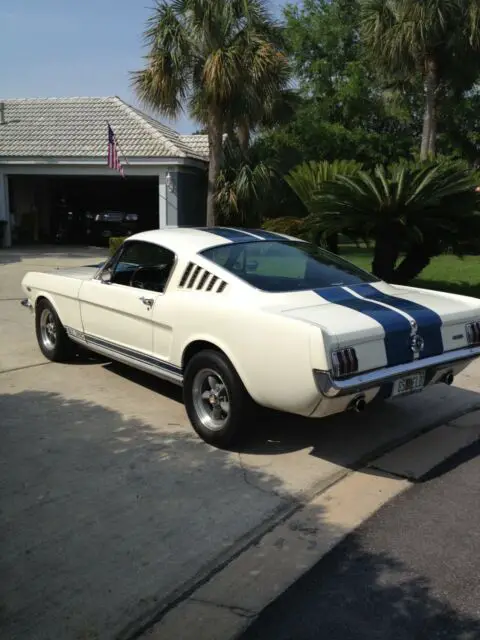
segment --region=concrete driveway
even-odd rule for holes
[[[165,606],[181,596],[304,500],[365,460],[424,429],[480,406],[480,365],[471,365],[451,389],[442,385],[402,401],[392,401],[363,414],[351,414],[314,422],[271,414],[243,451],[221,452],[202,443],[188,425],[179,390],[150,377],[97,358],[84,358],[68,365],[47,363],[36,346],[32,317],[20,304],[20,280],[27,270],[93,264],[105,257],[101,249],[54,249],[0,252],[0,321],[3,333],[0,348],[0,637],[5,640],[27,638],[34,640],[130,638]]]

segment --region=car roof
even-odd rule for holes
[[[297,242],[301,239],[260,229],[242,229],[230,227],[184,227],[180,228],[157,229],[138,233],[129,237],[127,241],[140,240],[149,242],[169,248],[176,252],[183,251],[197,253],[212,247],[233,243],[292,240]]]

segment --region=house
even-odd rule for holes
[[[141,214],[151,228],[186,226],[201,226],[205,224],[208,152],[208,138],[204,135],[181,135],[117,97],[74,97],[60,98],[0,100],[0,219],[3,230],[3,247],[18,242],[51,242],[55,236],[62,206],[92,213],[108,210],[125,210]],[[119,155],[124,169],[125,179],[107,165],[108,123],[112,127],[119,145]]]

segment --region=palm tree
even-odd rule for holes
[[[237,140],[227,140],[224,147],[224,161],[217,180],[215,198],[217,213],[221,223],[225,224],[255,227],[260,226],[262,219],[262,206],[271,191],[272,185],[277,177],[273,169],[264,163],[255,158],[252,153],[244,154],[242,149]]]
[[[250,144],[251,134],[261,127],[269,128],[290,122],[296,110],[301,105],[301,98],[299,93],[291,89],[287,85],[289,77],[289,68],[282,64],[272,76],[270,85],[262,85],[256,86],[252,83],[245,83],[245,90],[234,102],[233,108],[230,114],[232,127],[244,154],[247,154]]]
[[[177,117],[186,102],[190,114],[207,128],[209,140],[209,157],[207,215],[207,226],[215,225],[215,188],[222,161],[222,139],[233,104],[238,95],[251,95],[250,86],[263,86],[266,97],[279,88],[278,75],[284,75],[287,68],[287,59],[282,48],[281,27],[270,17],[264,0],[158,0],[144,35],[148,49],[145,69],[134,73],[133,83],[138,96],[146,105],[169,117]]]
[[[395,79],[400,85],[407,79],[412,79],[420,74],[423,80],[425,99],[421,152],[421,159],[425,160],[430,155],[435,156],[439,98],[441,91],[449,87],[460,93],[471,88],[480,71],[480,6],[478,0],[361,0],[361,20],[362,34],[373,55],[376,65],[390,77]]]
[[[333,180],[325,183],[318,198],[318,208],[321,214],[311,214],[310,220],[326,233],[341,232],[353,239],[372,239],[375,244],[372,272],[386,281],[398,283],[407,283],[429,264],[431,258],[449,248],[460,256],[463,247],[480,234],[480,199],[475,190],[478,177],[468,168],[452,162],[438,163],[423,162],[419,165],[397,164],[387,168],[379,165],[372,174],[362,171],[352,176],[338,176]],[[404,257],[397,267],[397,262],[403,253]]]

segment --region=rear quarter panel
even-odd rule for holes
[[[422,293],[427,296],[425,304],[430,307],[433,305],[429,301],[433,300],[435,304],[435,309],[443,320],[443,324],[441,330],[444,349],[446,351],[467,347],[468,343],[465,328],[466,323],[476,321],[480,321],[480,299],[468,296],[433,290],[399,285],[395,285],[393,288],[400,293],[409,294],[415,294]],[[445,321],[448,315],[448,322]]]
[[[83,280],[54,273],[30,272],[24,276],[22,283],[22,287],[34,308],[39,298],[43,297],[50,301],[63,324],[82,331],[82,327],[78,297],[79,291]]]
[[[188,345],[195,341],[207,341],[215,345],[225,353],[236,369],[251,396],[261,405],[309,416],[318,402],[318,391],[313,380],[311,357],[311,335],[314,328],[300,321],[264,311],[251,304],[235,300],[234,296],[221,296],[199,292],[172,292],[172,322],[174,338],[172,344],[171,360],[176,364],[182,364],[182,356]],[[323,343],[320,336],[318,343],[319,353],[324,353]],[[316,327],[316,332],[321,336],[321,332]]]

